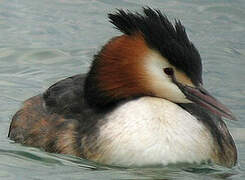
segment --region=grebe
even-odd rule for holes
[[[235,119],[234,115],[226,107],[213,97],[203,88],[202,77],[202,65],[199,52],[188,38],[184,27],[178,19],[173,25],[165,15],[158,10],[145,7],[142,14],[119,10],[115,13],[108,15],[111,23],[124,34],[111,39],[94,58],[93,62],[89,71],[86,75],[79,74],[60,81],[51,86],[44,92],[25,101],[22,108],[15,114],[12,120],[8,136],[13,140],[22,144],[41,148],[46,151],[50,152],[74,155],[104,164],[122,166],[135,166],[166,165],[176,163],[201,163],[209,162],[228,167],[234,166],[237,161],[237,152],[235,144],[225,124],[221,118]]]

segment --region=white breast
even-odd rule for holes
[[[106,123],[100,127],[100,135],[98,140],[101,157],[99,161],[103,163],[124,166],[133,166],[156,165],[160,164],[165,165],[170,163],[185,162],[191,163],[195,162],[199,163],[210,159],[213,143],[213,139],[209,131],[203,124],[190,114],[177,105],[169,101],[159,98],[147,97],[143,97],[136,100],[130,101],[124,104],[106,116]]]

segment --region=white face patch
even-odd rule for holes
[[[181,103],[191,103],[191,101],[186,98],[186,97],[178,87],[177,85],[173,83],[171,77],[164,73],[163,69],[166,68],[172,67],[174,70],[175,75],[177,75],[177,80],[179,80],[178,77],[181,77],[185,82],[182,83],[188,83],[188,85],[193,86],[189,79],[181,72],[180,72],[174,67],[170,64],[169,64],[167,60],[158,53],[155,51],[151,50],[149,54],[145,57],[144,62],[144,68],[146,71],[149,85],[152,91],[156,96],[164,98],[174,102]]]

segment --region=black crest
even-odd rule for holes
[[[168,59],[171,64],[184,72],[190,77],[194,84],[202,83],[202,68],[201,59],[198,51],[189,39],[187,35],[184,27],[179,20],[175,20],[175,24],[174,25],[169,21],[167,17],[158,10],[154,10],[150,8],[143,8],[145,14],[134,13],[127,11],[119,10],[116,13],[108,15],[111,23],[115,25],[117,29],[118,29],[125,34],[130,35],[140,32],[143,36],[149,47],[158,51],[162,54],[161,55]]]

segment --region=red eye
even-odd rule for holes
[[[172,76],[174,72],[173,69],[174,68],[164,68],[163,71],[164,69],[164,73],[170,76]]]

